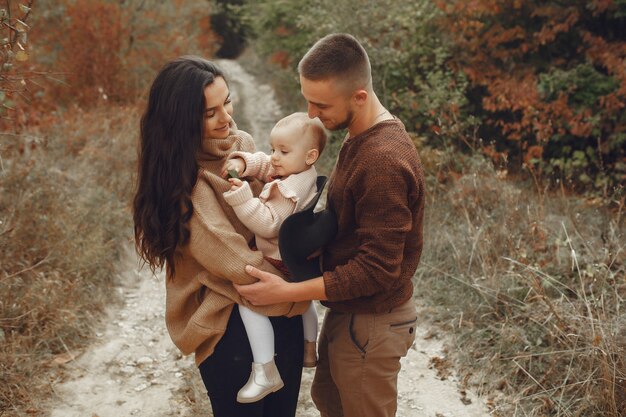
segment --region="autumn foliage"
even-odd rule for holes
[[[247,1],[248,17],[254,30],[254,46],[270,62],[292,74],[299,59],[313,42],[328,33],[345,31],[354,34],[367,49],[372,63],[375,88],[385,105],[404,122],[409,130],[428,139],[430,145],[445,147],[455,143],[464,149],[481,150],[510,172],[523,172],[526,167],[534,177],[612,198],[621,195],[626,178],[626,114],[623,110],[626,99],[626,2],[614,0],[577,0],[567,1],[513,0],[426,0],[411,2],[358,2],[324,0],[304,7],[300,2]],[[297,84],[289,88],[297,92]]]
[[[119,99],[126,98],[124,80],[122,55],[122,47],[128,38],[127,15],[123,14],[119,4],[100,1],[79,0],[67,5],[62,33],[59,39],[60,50],[58,64],[62,73],[67,76],[67,82],[75,93],[71,96],[81,104],[94,103],[103,97]],[[58,88],[67,88],[65,85]]]
[[[444,24],[451,33],[455,48],[453,64],[468,77],[471,87],[468,92],[473,112],[481,117],[484,123],[481,133],[485,140],[495,142],[498,151],[506,153],[513,162],[523,163],[530,168],[611,194],[626,182],[626,118],[624,108],[626,101],[626,8],[624,2],[608,0],[549,2],[537,0],[457,0],[436,2],[445,15]]]
[[[210,57],[213,48],[209,26],[209,4],[204,0],[163,2],[159,0],[60,0],[56,2],[7,0],[0,8],[0,181],[0,415],[22,416],[45,415],[50,407],[40,401],[51,396],[54,384],[63,379],[64,371],[54,360],[77,352],[94,338],[94,325],[105,309],[116,300],[117,260],[131,234],[128,204],[133,187],[140,110],[149,85],[160,67],[170,59],[183,54],[195,54]]]

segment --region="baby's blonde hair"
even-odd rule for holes
[[[277,122],[274,128],[279,128],[292,127],[302,129],[299,133],[302,137],[309,137],[311,140],[311,146],[319,151],[320,156],[327,142],[327,133],[321,121],[317,118],[313,119],[309,118],[307,113],[303,112],[295,112],[283,118]]]

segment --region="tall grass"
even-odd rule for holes
[[[54,372],[54,359],[64,354],[73,355],[93,337],[94,325],[100,318],[105,307],[115,300],[115,265],[125,239],[130,238],[130,219],[129,206],[135,157],[136,113],[132,108],[100,108],[87,113],[76,109],[66,111],[50,129],[34,129],[21,135],[3,135],[0,140],[2,164],[0,172],[0,414],[21,415],[29,410],[29,416],[37,412],[37,405],[30,402],[32,397],[45,397],[51,390],[48,378],[60,378],[61,374]]]
[[[445,330],[455,335],[451,353],[463,371],[463,381],[478,385],[487,396],[496,416],[595,416],[616,417],[626,415],[626,318],[622,310],[626,293],[626,229],[623,200],[608,206],[563,192],[547,191],[537,183],[514,182],[478,156],[467,156],[422,147],[421,152],[428,176],[428,200],[425,224],[425,250],[415,278],[416,293],[432,305],[435,318]]]

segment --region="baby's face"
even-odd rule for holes
[[[312,149],[310,137],[302,137],[300,129],[292,128],[289,126],[279,128],[274,128],[270,135],[270,143],[272,148],[271,159],[271,163],[275,171],[276,175],[285,177],[294,174],[302,172],[309,168],[306,162],[307,158],[307,152]]]

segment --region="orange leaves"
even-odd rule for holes
[[[566,132],[581,137],[591,134],[592,127],[589,121],[589,115],[570,107],[569,98],[570,90],[554,91],[555,96],[549,99],[543,95],[539,87],[538,76],[551,67],[556,68],[571,66],[571,55],[576,54],[578,48],[583,47],[588,58],[596,65],[600,65],[622,82],[617,93],[600,96],[599,104],[605,108],[614,110],[622,107],[626,93],[626,69],[623,63],[626,58],[626,42],[608,42],[604,39],[587,31],[580,31],[581,15],[587,9],[579,4],[565,5],[554,2],[547,3],[533,0],[508,2],[493,0],[458,1],[446,8],[450,28],[459,48],[457,59],[462,63],[462,68],[474,85],[485,86],[487,93],[482,98],[482,108],[493,113],[511,113],[508,117],[490,121],[495,125],[499,126],[508,138],[517,140],[525,137],[534,136],[547,141],[553,134]],[[572,37],[582,36],[583,45],[572,45],[573,52],[560,51],[561,36]],[[591,8],[597,12],[608,9],[610,1],[596,0]]]
[[[537,79],[535,75],[531,73],[516,75],[503,75],[488,85],[488,89],[491,93],[491,96],[486,98],[484,102],[485,108],[491,111],[510,110],[516,111],[519,110],[531,110],[538,106],[539,96],[537,89]]]
[[[484,33],[484,37],[486,41],[486,46],[492,48],[496,48],[503,44],[506,44],[515,41],[524,39],[526,35],[526,31],[520,26],[515,26],[511,28],[507,28],[497,23]]]
[[[293,29],[289,28],[284,25],[279,25],[274,31],[275,34],[279,36],[284,37],[292,36],[293,34]]]
[[[288,68],[291,62],[291,57],[290,57],[288,52],[284,50],[280,50],[275,52],[271,55],[269,59],[271,63],[276,64],[283,68]]]
[[[624,83],[622,83],[622,88],[619,92],[621,97],[617,94],[610,94],[599,98],[599,105],[603,108],[610,112],[622,111],[625,107],[624,96],[626,95],[626,91],[622,91],[624,88]]]
[[[508,157],[507,151],[502,152],[495,149],[497,148],[492,144],[481,147],[481,152],[489,158],[493,162],[497,165],[501,165],[505,163]]]
[[[496,15],[500,13],[502,0],[462,0],[460,1],[455,1],[451,6],[454,13],[464,14],[469,17],[479,17],[483,16]]]
[[[554,16],[556,20],[548,19],[539,31],[534,34],[535,40],[541,45],[545,45],[555,41],[558,35],[569,31],[579,20],[579,15],[578,11],[574,9],[571,9],[565,13],[565,18],[563,21],[557,20],[561,17],[558,15]]]
[[[626,69],[624,62],[626,59],[626,42],[608,42],[604,39],[585,30],[582,37],[583,41],[587,47],[585,51],[587,57],[593,62],[606,68],[609,73],[621,79],[623,84],[626,80]]]
[[[591,116],[591,112],[589,109],[585,109],[580,113],[575,115],[570,119],[569,124],[569,133],[577,137],[584,138],[589,137],[592,133],[593,124],[589,120]]]
[[[121,75],[122,71],[121,48],[123,40],[127,34],[127,26],[119,5],[103,1],[78,0],[67,4],[66,14],[68,18],[65,29],[65,34],[59,40],[62,48],[60,64],[64,72],[68,74],[69,80],[75,99],[84,104],[97,102],[105,93],[109,97],[120,96]]]
[[[528,148],[524,156],[524,163],[529,166],[533,165],[536,161],[540,161],[542,159],[543,155],[543,146],[537,145],[533,145]]]
[[[593,10],[593,14],[596,15],[604,12],[608,10],[610,7],[615,5],[615,1],[613,0],[591,0],[589,5],[589,9]]]

